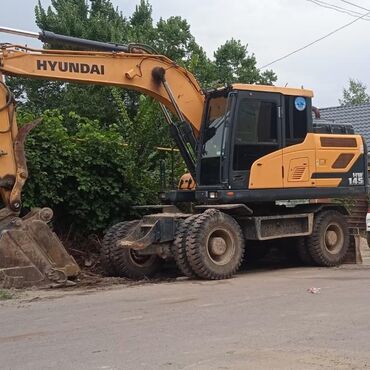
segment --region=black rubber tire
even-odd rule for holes
[[[337,211],[333,210],[328,210],[316,214],[314,222],[313,231],[311,235],[307,237],[307,247],[310,255],[317,265],[329,267],[339,265],[344,259],[349,248],[350,242],[348,226],[344,215]],[[334,233],[340,237],[338,242],[334,250],[330,251],[329,242],[327,240],[328,236],[327,231]],[[335,240],[339,239],[337,236]],[[330,228],[333,230],[328,230]]]
[[[139,221],[135,220],[133,221],[126,221],[118,223],[112,226],[105,234],[103,239],[101,248],[100,253],[100,261],[103,272],[105,276],[119,276],[118,271],[116,267],[113,252],[115,248],[115,240],[118,238],[123,238],[137,225]]]
[[[138,280],[152,277],[154,275],[160,270],[163,260],[156,255],[140,256],[130,249],[125,249],[117,246],[117,241],[125,237],[140,221],[133,221],[130,226],[124,225],[116,229],[115,233],[111,237],[111,256],[118,276]]]
[[[189,228],[191,225],[199,215],[197,214],[185,219],[181,221],[176,232],[175,238],[171,248],[174,259],[179,270],[186,276],[190,278],[194,278],[197,277],[189,263],[187,258],[186,251],[186,239],[188,234]]]
[[[306,240],[302,235],[298,237],[293,237],[278,239],[279,243],[279,248],[283,248],[282,249],[285,255],[289,262],[299,265],[312,266],[317,265],[313,260],[308,251]]]
[[[198,216],[190,227],[186,240],[186,251],[189,264],[197,276],[203,279],[213,280],[226,279],[232,277],[238,270],[242,262],[244,255],[245,243],[241,228],[237,222],[230,216],[214,209],[210,209]],[[209,248],[210,238],[212,234],[216,239],[217,235],[222,235],[221,239],[225,241],[225,247],[228,252],[226,263],[217,263],[216,256],[212,258]],[[231,245],[231,253],[229,247]],[[222,253],[226,255],[226,251]]]
[[[297,246],[297,250],[298,256],[303,265],[308,266],[317,266],[317,264],[313,259],[310,254],[309,249],[308,251],[307,241],[306,237],[298,237],[299,241]]]

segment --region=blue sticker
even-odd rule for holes
[[[306,108],[306,99],[302,97],[296,97],[295,102],[295,108],[299,111],[304,111]]]

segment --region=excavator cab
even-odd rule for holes
[[[210,95],[207,102],[201,154],[199,185],[214,186],[226,183],[234,189],[245,189],[249,181],[252,165],[258,159],[276,151],[284,147],[302,142],[306,136],[307,132],[312,131],[311,104],[311,93],[303,90],[286,89],[285,94],[293,90],[291,93],[299,93],[299,96],[292,96],[284,95],[280,92],[275,92],[276,88],[264,87],[265,91],[244,90],[249,85],[241,85],[219,91]],[[262,90],[262,86],[253,86],[254,89],[258,88]],[[295,101],[300,110],[294,108]],[[225,145],[230,142],[231,146]],[[230,158],[230,163],[226,160]]]
[[[366,166],[366,157],[362,138],[357,135],[349,136],[347,131],[337,131],[314,127],[312,116],[311,90],[237,84],[225,89],[213,91],[207,97],[198,155],[196,199],[204,201],[211,199],[226,203],[238,201],[243,202],[301,198],[303,194],[314,197],[326,197],[330,189],[330,196],[342,195],[348,190],[351,194],[363,192],[364,182],[362,171]]]

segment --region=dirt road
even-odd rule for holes
[[[231,280],[215,282],[184,281],[128,287],[116,287],[93,292],[79,291],[33,292],[27,297],[0,303],[0,366],[1,370],[36,369],[197,369],[362,369],[370,366],[370,268],[348,266],[337,269],[299,268],[249,272]],[[312,287],[322,288],[318,294],[311,294],[306,290]]]

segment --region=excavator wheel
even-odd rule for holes
[[[345,216],[338,211],[330,210],[320,212],[316,215],[312,234],[307,237],[307,247],[310,255],[317,265],[330,267],[339,265],[344,259],[349,248],[350,242],[348,227]]]
[[[177,266],[180,271],[186,276],[190,278],[194,278],[197,276],[194,272],[188,261],[186,253],[186,239],[188,234],[189,228],[191,225],[199,215],[194,215],[187,218],[181,222],[176,233],[174,241],[172,245],[172,253]]]
[[[194,272],[202,279],[215,280],[231,278],[238,270],[242,262],[244,254],[245,244],[244,238],[240,226],[231,216],[214,209],[209,209],[197,217],[189,229],[186,241],[186,250],[189,263]]]
[[[103,272],[106,276],[119,276],[118,271],[115,265],[115,261],[113,251],[115,248],[115,244],[114,240],[126,237],[130,232],[140,221],[135,220],[133,221],[127,221],[118,223],[114,225],[108,230],[104,236],[100,252],[100,259],[101,265]]]
[[[107,234],[107,241],[105,250],[109,251],[107,255],[109,259],[106,260],[111,262],[117,276],[137,279],[150,278],[159,271],[163,260],[156,255],[141,255],[133,249],[126,249],[117,245],[117,242],[130,234],[140,221],[133,221],[131,222],[124,222],[116,225],[117,227],[111,229]],[[109,242],[109,249],[108,246],[108,240]]]
[[[306,237],[299,237],[298,240],[297,248],[298,256],[301,262],[306,266],[317,266],[317,264],[313,259],[308,249]]]

